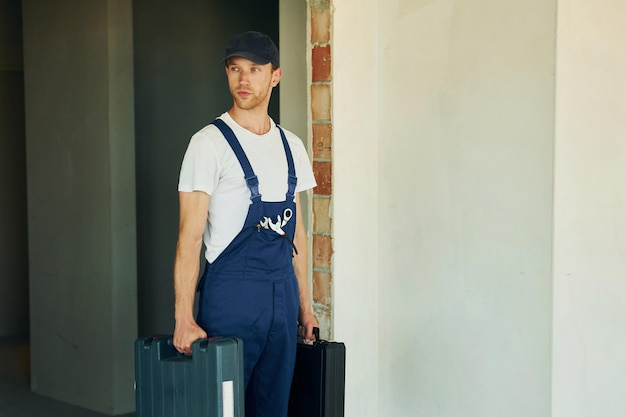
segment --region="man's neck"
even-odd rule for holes
[[[228,112],[231,117],[238,125],[255,134],[260,135],[264,135],[269,131],[271,126],[270,119],[266,111],[260,109],[250,110],[241,110],[234,105]]]

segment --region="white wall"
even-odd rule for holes
[[[335,153],[334,202],[335,224],[335,336],[348,344],[347,416],[495,416],[614,417],[626,415],[626,331],[626,184],[626,49],[625,3],[615,0],[588,3],[571,0],[532,0],[523,2],[428,0],[389,0],[379,7],[375,1],[336,0],[333,42]]]
[[[349,345],[347,416],[550,416],[552,222],[556,1],[534,0],[522,2],[475,1],[471,2],[394,0],[384,2],[337,0],[333,26],[334,66],[333,116],[335,129],[334,178],[335,254],[335,336]]]
[[[333,103],[333,225],[334,253],[333,257],[334,307],[334,337],[347,345],[346,380],[346,417],[384,417],[392,414],[378,414],[378,319],[377,302],[378,268],[378,126],[377,53],[377,1],[333,0],[335,11],[333,19]]]
[[[380,346],[381,404],[394,416],[550,416],[550,362],[552,203],[555,1],[535,0],[521,2],[389,1],[381,11],[381,55],[380,150],[380,247]]]
[[[571,0],[559,0],[557,79],[556,165],[554,283],[553,411],[553,417],[574,417],[591,416],[614,417],[626,415],[626,326],[626,49],[625,2],[617,0],[602,0],[591,3]]]

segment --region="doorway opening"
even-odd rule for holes
[[[173,331],[172,279],[171,275],[178,220],[176,184],[182,156],[191,135],[229,107],[230,100],[220,60],[225,44],[234,34],[248,30],[258,30],[269,34],[277,43],[281,52],[281,62],[286,74],[279,89],[274,92],[270,110],[271,116],[306,141],[308,135],[307,118],[306,2],[278,1],[261,2],[246,0],[233,5],[217,0],[188,0],[177,3],[147,0],[133,0],[135,137],[137,206],[138,289],[139,335]],[[2,212],[5,221],[0,229],[0,258],[4,266],[16,264],[15,270],[7,269],[0,276],[0,317],[9,324],[9,330],[0,330],[0,340],[10,336],[0,347],[11,347],[12,368],[26,387],[30,378],[29,329],[29,287],[27,227],[28,213],[26,194],[26,120],[24,108],[24,70],[22,60],[22,34],[36,29],[22,26],[22,0],[8,0],[0,3],[0,36],[7,37],[9,48],[0,48],[0,181],[3,185],[3,201],[16,203],[9,213]],[[68,24],[82,16],[64,14]],[[54,235],[40,237],[54,243]],[[54,1],[46,6],[54,10]]]

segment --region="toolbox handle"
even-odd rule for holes
[[[318,343],[320,342],[320,331],[319,327],[313,327],[313,333],[315,338],[315,342]]]
[[[173,335],[161,334],[149,337],[137,339],[135,342],[135,349],[151,349],[153,346],[158,353],[159,360],[168,361],[188,361],[192,360],[194,351],[203,351],[207,350],[208,345],[215,342],[218,342],[226,337],[220,336],[196,339],[192,344],[192,354],[185,354],[181,353],[174,347],[173,340]]]
[[[197,339],[197,340],[192,343],[192,353],[193,351],[193,346],[198,346],[198,349],[202,350],[206,350],[209,344],[212,343],[216,342],[224,338],[223,336],[213,336],[215,337],[210,337]],[[185,355],[188,356],[193,356],[191,355]]]
[[[320,330],[318,327],[314,327],[313,329],[314,337],[315,335],[315,340],[313,344],[316,346],[320,345],[324,345],[328,344],[328,341],[320,338]]]
[[[318,345],[327,343],[326,341],[321,339],[320,334],[320,328],[318,327],[313,327],[313,334],[314,336],[313,345]],[[304,338],[303,338],[299,336],[298,337],[299,342],[305,343],[304,342]]]

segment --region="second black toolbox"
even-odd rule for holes
[[[192,344],[192,355],[184,355],[178,352],[173,345],[172,336],[140,338],[135,344],[136,417],[244,417],[244,409],[243,342],[239,338],[228,337],[209,339],[200,339]]]
[[[345,392],[345,371],[346,349],[344,343],[338,342],[331,342],[319,339],[319,329],[314,328],[316,340],[312,345],[301,342],[297,345],[296,361],[289,403],[288,417],[344,417]]]

